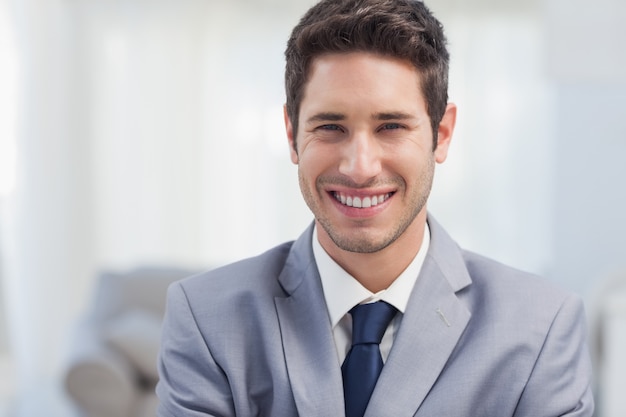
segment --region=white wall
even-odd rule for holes
[[[549,76],[557,90],[555,141],[559,155],[553,164],[557,184],[555,196],[555,257],[553,271],[562,283],[569,284],[584,294],[589,292],[599,280],[626,267],[626,223],[622,214],[626,211],[626,188],[622,184],[626,176],[626,125],[624,101],[626,94],[626,49],[621,44],[626,37],[626,27],[623,23],[626,16],[626,2],[602,0],[589,7],[589,3],[581,1],[550,0],[546,6],[548,44],[547,56]]]

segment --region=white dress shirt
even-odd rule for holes
[[[422,267],[430,242],[430,231],[426,223],[422,244],[420,249],[415,257],[405,270],[398,276],[388,288],[375,294],[366,289],[353,277],[334,261],[322,247],[317,238],[317,227],[314,231],[312,241],[313,252],[320,276],[326,303],[333,330],[334,339],[337,350],[339,363],[342,364],[351,346],[352,328],[352,320],[349,312],[355,305],[382,300],[394,306],[399,311],[387,329],[380,345],[381,354],[383,361],[387,359],[407,305],[409,297]]]

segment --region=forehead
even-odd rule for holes
[[[388,105],[405,106],[419,104],[425,105],[421,87],[421,78],[420,74],[410,61],[366,52],[353,52],[326,54],[316,57],[311,63],[300,108],[320,104],[342,106],[377,105]]]
[[[332,69],[336,71],[344,70],[353,71],[359,68],[363,73],[381,71],[385,70],[390,71],[401,71],[409,74],[419,79],[420,75],[418,69],[414,66],[410,60],[366,51],[352,51],[354,52],[334,53],[324,53],[313,58],[309,64],[307,81],[310,81],[315,74],[325,70]]]

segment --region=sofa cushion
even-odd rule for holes
[[[128,358],[131,363],[136,367],[141,376],[152,382],[158,381],[157,361],[160,343],[161,319],[156,314],[138,310],[132,310],[111,320],[105,327],[103,332],[105,341]]]
[[[75,360],[66,375],[65,381],[67,392],[81,411],[91,417],[128,417],[132,412],[136,398],[138,394],[133,372],[124,366],[125,362],[110,350],[99,355],[79,357]]]
[[[155,392],[151,391],[152,392],[145,392],[138,396],[138,400],[136,404],[136,408],[133,417],[153,417],[157,416],[158,398]]]
[[[173,282],[193,274],[189,270],[172,268],[140,268],[127,272],[120,272],[106,271],[100,274],[94,294],[94,300],[90,303],[93,310],[93,315],[97,321],[104,323],[120,314],[136,309],[151,312],[163,316],[165,305],[166,292],[169,285]]]

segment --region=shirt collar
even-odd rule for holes
[[[322,247],[317,238],[317,227],[313,230],[312,239],[312,246],[315,259],[321,279],[324,295],[332,325],[334,328],[344,315],[357,304],[382,300],[392,305],[400,312],[404,314],[411,293],[423,265],[430,242],[430,231],[426,222],[421,248],[408,266],[393,282],[388,288],[375,294],[366,289],[353,277],[334,261]]]

